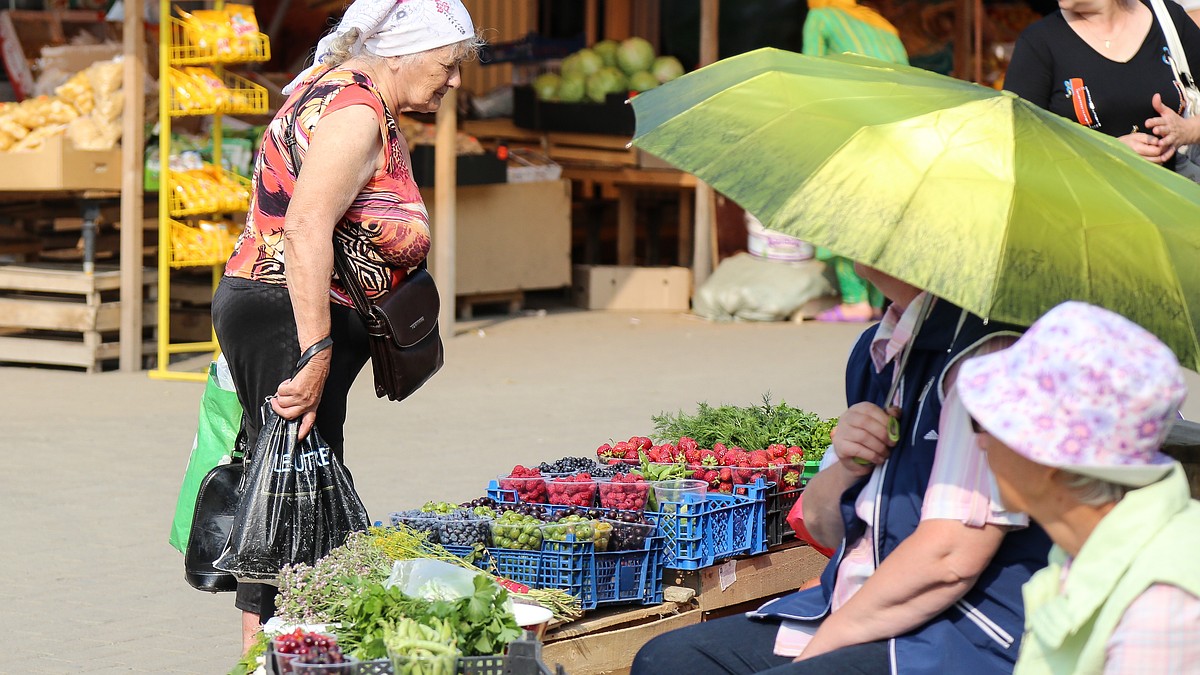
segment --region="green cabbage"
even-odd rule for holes
[[[630,37],[622,42],[616,53],[617,64],[626,75],[631,75],[640,71],[650,70],[655,57],[653,46],[645,39],[638,37]]]
[[[605,67],[588,77],[586,84],[587,98],[601,104],[609,93],[620,93],[625,91],[627,85],[625,77],[620,70],[610,67]]]
[[[672,56],[660,56],[654,60],[651,71],[660,83],[666,83],[684,74],[684,70],[682,65],[676,57]]]
[[[616,57],[616,53],[619,47],[619,43],[613,40],[606,39],[596,43],[590,49],[601,57],[604,66],[617,67]]]
[[[585,79],[581,76],[564,76],[560,80],[557,93],[557,98],[559,101],[572,103],[582,101],[585,95],[586,87]]]
[[[558,74],[552,73],[543,73],[534,79],[533,86],[538,100],[551,101],[557,99],[560,82],[562,78]]]
[[[644,71],[640,71],[629,77],[629,88],[639,92],[646,91],[655,88],[660,84],[655,75],[650,72]]]

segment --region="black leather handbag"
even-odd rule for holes
[[[199,488],[189,537],[184,558],[185,578],[192,587],[198,590],[210,592],[227,592],[236,590],[237,582],[232,574],[214,568],[212,564],[223,552],[227,544],[241,496],[244,471],[243,455],[237,454],[231,463],[217,466],[204,477]]]
[[[439,329],[440,296],[424,261],[409,273],[394,289],[370,301],[350,268],[345,252],[335,243],[334,249],[335,265],[340,280],[365,324],[368,334],[376,395],[398,401],[407,398],[433,376],[444,365],[444,351]]]

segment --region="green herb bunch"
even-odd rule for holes
[[[340,621],[355,592],[354,580],[361,579],[367,582],[383,583],[390,573],[393,562],[379,547],[375,546],[366,532],[357,532],[349,535],[343,545],[334,549],[312,566],[302,563],[284,567],[279,577],[279,593],[276,600],[278,615],[286,622],[296,624],[329,623]]]
[[[674,414],[663,412],[651,418],[655,428],[655,439],[661,442],[674,442],[685,436],[694,439],[701,448],[711,448],[718,444],[750,450],[764,449],[773,444],[804,448],[805,460],[820,459],[830,442],[830,432],[837,423],[837,418],[823,419],[814,413],[791,407],[784,402],[773,405],[767,392],[761,405],[742,407],[730,405],[711,406],[703,401],[694,415],[680,411]]]

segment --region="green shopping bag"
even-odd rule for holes
[[[207,382],[200,404],[198,427],[197,432],[176,505],[176,510],[170,533],[169,543],[176,549],[184,553],[189,539],[195,505],[200,485],[206,474],[216,466],[229,461],[241,423],[242,408],[232,385],[222,386],[222,380],[228,380],[227,376],[218,378],[218,362],[214,361],[210,366]]]

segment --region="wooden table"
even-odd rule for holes
[[[609,608],[590,613],[586,618],[551,630],[544,638],[543,661],[552,668],[556,663],[564,666],[570,675],[600,675],[610,673],[627,673],[637,650],[652,638],[675,629],[754,608],[770,599],[793,591],[820,575],[829,559],[807,546],[794,542],[759,555],[739,558],[724,564],[725,588],[722,588],[722,565],[691,572],[666,571],[663,585],[689,588],[695,591],[694,599],[683,603],[667,602],[654,606]]]
[[[695,177],[670,167],[656,158],[629,146],[629,139],[623,136],[562,132],[544,132],[518,128],[509,118],[468,121],[461,126],[464,132],[483,140],[537,147],[551,159],[563,167],[563,177],[579,184],[589,193],[595,187],[603,198],[616,199],[618,207],[617,228],[617,264],[634,265],[636,254],[636,210],[638,193],[648,190],[678,190],[679,208],[678,258],[681,265],[688,265],[692,256],[693,232],[696,228],[713,233],[712,223],[696,223],[693,208],[693,192],[697,184]]]

